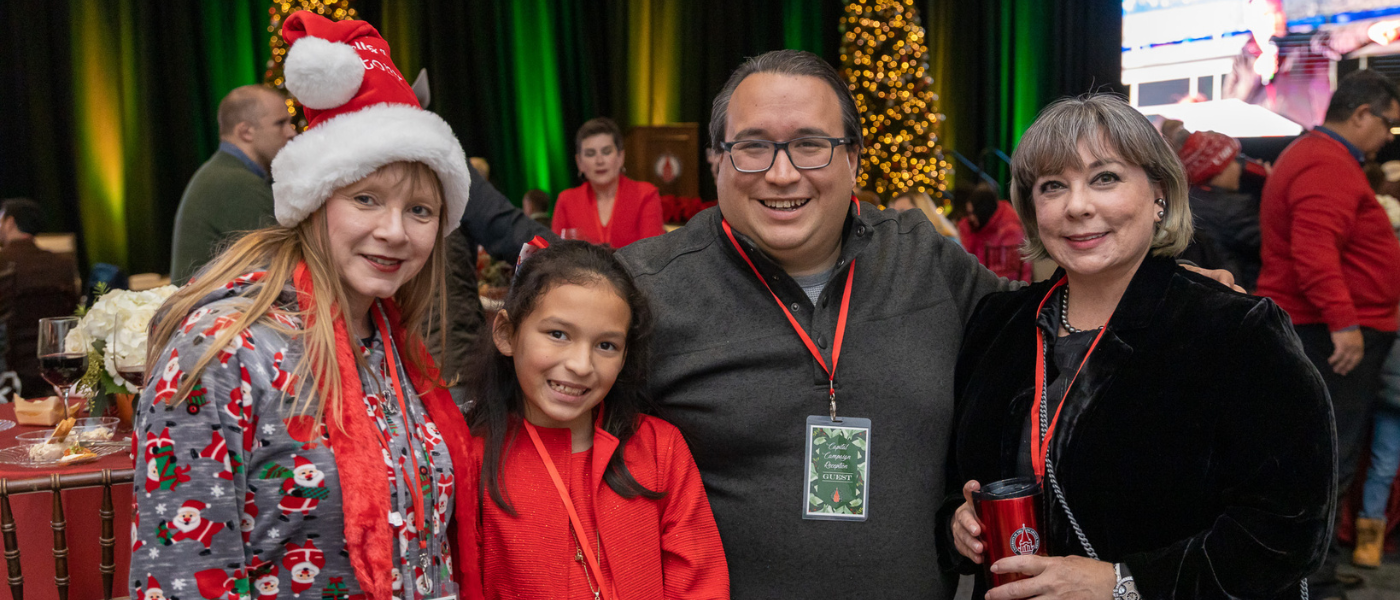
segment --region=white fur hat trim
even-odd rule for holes
[[[295,42],[289,51],[284,64],[284,72],[287,88],[300,103],[312,109],[327,110],[341,106],[355,97],[362,83],[365,73],[363,61],[357,52],[348,44],[307,36]]]
[[[465,210],[470,188],[470,177],[464,151],[448,124],[435,114],[413,106],[383,103],[334,117],[318,124],[293,139],[276,155],[271,165],[276,218],[282,226],[291,226],[301,221],[323,205],[335,190],[360,180],[384,165],[400,161],[425,163],[437,174],[443,190],[447,221],[444,237],[458,227]]]

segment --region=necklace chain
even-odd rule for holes
[[[576,553],[575,560],[579,562],[585,572],[585,580],[594,596],[595,600],[599,600],[601,590],[594,585],[593,581],[600,574],[594,574],[590,575],[587,562],[583,554],[583,549],[575,533],[576,547]],[[595,533],[598,543],[597,547],[598,559],[601,568],[602,559],[601,550],[601,541],[600,534]]]
[[[1070,325],[1068,318],[1068,300],[1069,290],[1067,285],[1061,295],[1061,313],[1060,317],[1061,323],[1065,330],[1072,334],[1083,333],[1091,331],[1095,331],[1102,328],[1101,326],[1086,330],[1077,329]]]

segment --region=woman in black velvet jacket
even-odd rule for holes
[[[1013,200],[1027,232],[1029,257],[1049,256],[1062,266],[1048,281],[984,298],[967,327],[955,378],[957,404],[948,482],[966,482],[960,493],[953,489],[939,526],[944,568],[975,572],[985,541],[969,496],[980,484],[1038,473],[1046,493],[1040,531],[1053,557],[1017,556],[999,561],[992,569],[1032,576],[988,591],[987,598],[1126,598],[1135,590],[1145,598],[1299,597],[1301,581],[1320,564],[1327,545],[1335,495],[1335,441],[1330,404],[1322,380],[1304,354],[1287,315],[1268,299],[1243,295],[1176,265],[1172,258],[1192,236],[1181,164],[1145,118],[1115,96],[1093,96],[1052,104],[1024,135],[1013,159]],[[1044,458],[1031,456],[1032,439],[1048,429],[1031,409],[1037,398],[1036,363],[1042,354],[1046,365],[1043,421],[1056,423]]]

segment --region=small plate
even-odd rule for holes
[[[0,464],[5,464],[26,467],[36,468],[60,466],[66,466],[91,462],[106,456],[129,450],[129,447],[119,446],[115,444],[104,444],[100,445],[88,445],[87,448],[96,454],[96,456],[61,464],[58,459],[40,461],[32,459],[28,454],[30,445],[21,445],[0,449]]]

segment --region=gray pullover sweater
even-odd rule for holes
[[[632,244],[617,253],[651,297],[658,319],[652,387],[661,417],[681,428],[701,471],[726,551],[734,598],[951,598],[956,581],[939,573],[935,551],[935,514],[944,497],[944,470],[953,409],[953,372],[965,322],[983,295],[1009,287],[955,243],[942,237],[919,210],[899,213],[865,204],[849,213],[840,258],[826,287],[814,304],[798,284],[743,237],[738,238],[774,290],[821,349],[828,366],[846,273],[854,260],[856,270],[845,338],[836,375],[838,414],[871,419],[868,520],[864,522],[803,520],[805,422],[809,415],[827,415],[827,378],[769,294],[723,233],[719,209],[708,209],[676,232]]]

